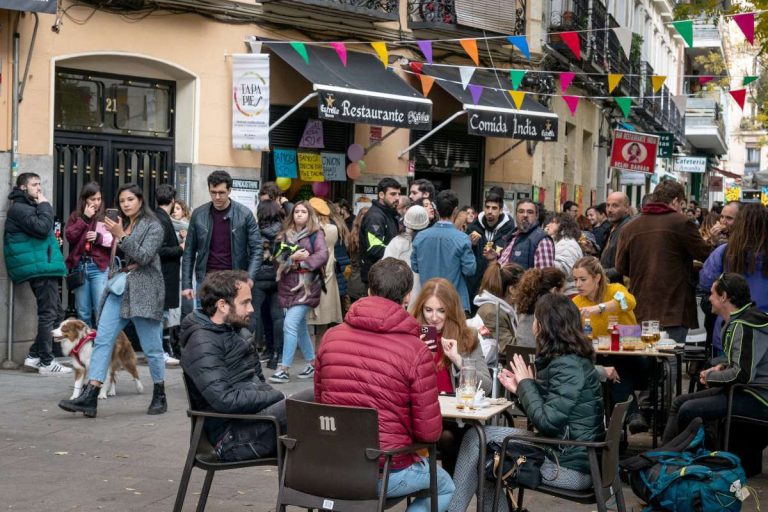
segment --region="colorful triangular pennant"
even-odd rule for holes
[[[729,92],[730,94],[740,107],[743,111],[746,95],[746,89],[739,89],[735,90],[730,90]]]
[[[514,90],[518,89],[527,71],[523,70],[511,69],[510,72],[510,79]]]
[[[680,114],[683,115],[685,114],[687,106],[687,96],[683,95],[672,95],[671,99],[673,103],[677,108]]]
[[[290,42],[290,46],[300,55],[307,65],[309,62],[309,58],[305,44],[301,42]]]
[[[419,77],[421,84],[424,97],[427,97],[434,83],[435,79],[428,75],[420,74]]]
[[[475,64],[477,66],[479,66],[479,55],[478,50],[477,43],[476,39],[462,39],[459,41],[462,47]]]
[[[517,48],[526,58],[526,59],[530,60],[530,52],[527,41],[525,36],[522,35],[518,36],[510,36],[506,39]]]
[[[757,76],[744,76],[742,82],[742,86],[745,86],[755,81],[760,77]]]
[[[468,66],[459,66],[459,70],[461,79],[462,87],[466,90],[469,83],[474,73],[476,68]]]
[[[754,45],[755,17],[755,12],[750,12],[748,13],[743,13],[734,15],[733,19],[741,30],[745,36],[746,40],[752,45]]]
[[[509,90],[511,91],[508,91],[512,98],[516,108],[521,109],[524,99],[526,93],[522,91]]]
[[[714,76],[708,75],[702,75],[698,77],[698,81],[700,85],[704,85],[713,80],[714,80]]]
[[[579,97],[574,96],[570,96],[564,95],[562,97],[569,109],[572,117],[574,116],[578,106],[579,101]]]
[[[653,75],[651,81],[652,79],[652,89],[654,93],[658,93],[661,89],[665,82],[666,78],[666,76],[660,75]]]
[[[347,52],[345,44],[342,42],[332,42],[331,45],[336,51],[341,61],[346,68],[347,65]]]
[[[410,63],[409,61],[409,66],[414,73],[418,75],[422,74],[423,73],[423,69],[424,63],[420,62],[411,61]]]
[[[379,58],[382,62],[385,68],[388,66],[388,50],[385,42],[372,42],[371,45],[377,54]]]
[[[429,39],[425,41],[418,41],[417,43],[421,52],[424,56],[427,62],[431,65],[433,62],[432,47],[432,43]]]
[[[474,104],[476,105],[478,104],[483,91],[483,87],[478,85],[473,84],[469,84],[468,87],[470,93]]]
[[[618,85],[621,81],[623,77],[623,74],[619,74],[609,73],[608,76],[608,91],[610,95],[613,91]]]
[[[581,60],[580,50],[580,46],[579,33],[570,31],[568,32],[561,32],[560,35],[563,41],[568,47],[575,56],[577,60]]]
[[[679,21],[672,22],[673,27],[674,27],[686,43],[689,48],[693,46],[693,20],[683,20]]]
[[[632,39],[632,32],[629,28],[623,27],[617,27],[613,29],[613,30],[625,54],[626,58],[629,58],[630,53],[631,49]]]
[[[617,104],[620,108],[623,114],[624,118],[628,117],[631,111],[632,99],[631,97],[616,97],[615,100]]]
[[[575,77],[575,72],[560,72],[560,76],[561,92],[565,92],[569,85],[571,84]]]

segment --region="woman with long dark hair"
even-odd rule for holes
[[[65,224],[65,236],[70,246],[66,262],[68,272],[79,268],[84,274],[84,281],[82,285],[74,289],[75,303],[78,317],[90,327],[96,327],[98,306],[108,278],[109,257],[113,239],[112,235],[106,228],[104,222],[104,208],[100,185],[95,182],[89,182],[82,187],[77,206]]]
[[[546,233],[551,236],[555,242],[555,267],[561,270],[566,276],[566,283],[563,293],[571,298],[576,295],[576,289],[573,280],[572,270],[574,263],[584,255],[579,241],[581,235],[581,231],[575,220],[570,214],[564,213],[559,213],[552,218],[545,228]]]
[[[513,263],[502,265],[495,261],[489,263],[488,267],[483,276],[479,289],[479,293],[474,299],[474,304],[479,307],[477,312],[486,328],[492,332],[498,343],[498,352],[504,355],[507,345],[517,345],[516,335],[518,318],[512,298],[515,289],[525,270],[520,265]]]
[[[115,239],[114,252],[124,263],[119,268],[112,262],[112,277],[102,300],[101,311],[89,369],[89,382],[78,399],[59,401],[59,407],[69,412],[81,412],[88,417],[96,417],[98,394],[107,376],[113,348],[118,335],[130,321],[134,324],[147,360],[154,385],[152,399],[147,414],[161,414],[167,411],[167,405],[164,384],[165,364],[162,343],[162,325],[165,289],[158,252],[163,242],[164,231],[146,202],[141,188],[135,184],[125,184],[119,188],[116,195],[119,214],[117,221],[105,217],[105,225]]]
[[[582,332],[579,309],[568,298],[560,294],[546,294],[538,300],[535,310],[534,332],[536,337],[536,376],[520,355],[516,355],[508,370],[503,370],[499,377],[501,384],[518,397],[529,420],[539,434],[546,437],[590,442],[603,440],[604,434],[603,401],[599,379],[593,363],[594,351],[591,343]],[[582,447],[556,448],[557,461],[550,452],[540,470],[544,484],[578,491],[592,486],[586,449]],[[448,510],[452,512],[465,512],[477,488],[478,434],[472,430],[464,436],[454,476],[455,491]],[[514,428],[485,426],[487,440],[500,442],[510,434],[531,435],[528,431]],[[484,509],[490,511],[493,494],[492,482],[486,482]],[[502,501],[498,510],[507,510],[506,502]]]
[[[354,219],[350,233],[347,249],[351,260],[348,282],[348,295],[350,299],[350,304],[363,297],[367,296],[367,288],[361,277],[362,256],[361,241],[361,225],[364,218],[370,207],[365,207],[360,209]]]
[[[512,301],[517,313],[518,323],[515,335],[517,345],[532,348],[536,346],[533,328],[534,313],[537,302],[542,296],[553,293],[561,294],[566,281],[564,272],[556,268],[550,267],[542,269],[529,269],[523,273],[512,295]]]

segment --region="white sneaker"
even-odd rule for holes
[[[39,373],[43,375],[57,375],[70,374],[74,371],[72,368],[60,365],[55,359],[49,365],[45,366],[43,365],[39,366]]]
[[[178,366],[180,363],[179,359],[172,357],[169,353],[165,352],[164,353],[164,360],[166,365],[169,366]]]
[[[40,358],[38,357],[33,357],[27,356],[24,361],[24,366],[33,370],[38,371],[40,367]]]

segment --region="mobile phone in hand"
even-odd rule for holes
[[[118,222],[119,218],[119,213],[118,209],[114,208],[110,208],[106,209],[106,217],[113,221],[114,222]]]
[[[428,348],[433,352],[437,352],[437,327],[430,325],[421,325],[421,333],[424,337],[424,341]]]

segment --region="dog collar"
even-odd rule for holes
[[[80,359],[79,355],[82,349],[87,343],[91,342],[95,339],[96,335],[96,331],[90,331],[87,335],[80,339],[76,346],[71,350],[70,354],[81,366],[85,366]]]

